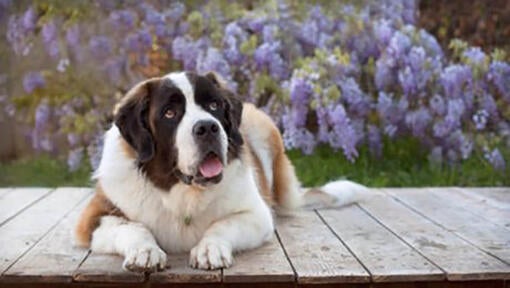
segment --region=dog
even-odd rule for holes
[[[302,188],[286,155],[280,132],[269,116],[251,104],[243,103],[227,88],[223,80],[214,73],[200,75],[190,72],[175,72],[165,76],[146,80],[132,88],[115,107],[113,124],[105,134],[101,161],[93,177],[96,181],[95,194],[83,211],[76,226],[75,235],[77,244],[99,253],[117,253],[124,257],[123,268],[133,271],[151,272],[166,269],[167,253],[189,252],[189,266],[201,269],[229,268],[233,263],[233,252],[256,248],[273,237],[274,229],[273,214],[286,215],[300,207],[337,207],[357,201],[364,192],[364,186],[348,181],[336,181],[319,188]]]

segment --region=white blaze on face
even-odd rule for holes
[[[222,159],[226,159],[228,143],[227,135],[219,121],[195,102],[193,87],[184,71],[180,73],[171,73],[165,76],[166,78],[170,79],[177,88],[180,89],[185,97],[185,112],[178,126],[176,134],[176,144],[178,163],[177,162],[178,169],[187,175],[195,175],[201,160],[201,151],[198,151],[198,146],[193,135],[193,127],[199,120],[215,121],[220,129],[220,139],[222,150]]]

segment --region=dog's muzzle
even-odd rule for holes
[[[223,150],[220,139],[220,127],[217,122],[210,120],[200,120],[193,125],[192,134],[200,155],[196,175],[187,175],[179,171],[175,175],[184,183],[190,185],[194,183],[199,185],[216,184],[220,182],[222,178],[222,174],[225,162],[225,159],[222,159],[222,150]]]

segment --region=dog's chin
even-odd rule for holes
[[[202,177],[204,176],[199,176],[197,175],[193,180],[193,184],[197,186],[204,187],[205,187],[217,184],[221,182],[223,175],[222,173],[220,174],[210,178]]]

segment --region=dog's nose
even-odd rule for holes
[[[213,121],[203,120],[201,120],[194,124],[193,128],[192,130],[194,135],[199,138],[205,137],[208,135],[213,135],[218,133],[219,129],[219,127],[217,123]]]

